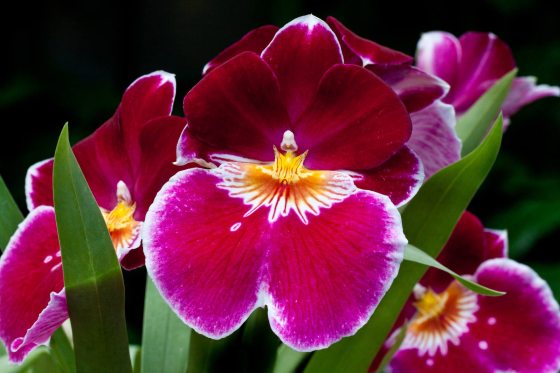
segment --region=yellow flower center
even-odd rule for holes
[[[117,188],[117,195],[118,203],[111,211],[101,208],[101,211],[111,237],[115,250],[130,248],[139,237],[141,223],[134,219],[134,213],[137,205],[131,201],[130,194],[125,184],[121,181],[120,181]]]
[[[271,224],[281,217],[287,217],[290,212],[294,212],[304,224],[308,224],[308,214],[318,216],[321,208],[329,208],[335,203],[342,201],[356,190],[352,177],[348,172],[341,171],[309,170],[303,164],[307,155],[307,151],[299,155],[295,154],[297,147],[292,131],[286,131],[281,146],[283,153],[273,146],[275,158],[274,163],[262,164],[238,161],[226,162],[212,171],[223,180],[217,186],[229,191],[229,197],[242,198],[244,203],[251,206],[245,217],[249,216],[262,207],[270,207],[268,219]]]
[[[460,336],[468,330],[468,324],[476,320],[475,313],[478,309],[477,296],[455,280],[441,293],[436,293],[431,289],[424,289],[416,302],[414,302],[417,312],[408,325],[408,329],[402,347],[418,349],[420,355],[428,354],[433,357],[438,350],[444,355],[448,352],[448,342],[458,345]]]

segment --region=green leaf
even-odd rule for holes
[[[188,367],[189,345],[191,334],[191,330],[170,308],[166,302],[162,297],[150,278],[148,276],[146,287],[146,291],[142,341],[142,356],[141,371],[146,373],[153,372],[171,372],[184,373]]]
[[[124,309],[124,285],[120,266],[103,218],[97,204],[71,149],[68,137],[68,129],[66,124],[60,135],[55,154],[53,178],[56,220],[62,255],[64,278],[68,307],[72,328],[77,372],[131,372]]]
[[[19,223],[23,220],[23,216],[0,175],[0,253],[4,250],[13,234],[16,230]]]
[[[488,136],[475,150],[458,162],[440,171],[427,180],[402,214],[403,227],[410,244],[423,248],[428,255],[436,258],[443,247],[460,216],[489,172],[497,156],[501,142],[502,128],[502,117],[499,116]],[[406,261],[402,263],[398,275],[368,323],[353,336],[344,339],[327,349],[315,352],[305,370],[306,373],[317,372],[365,372],[385,340],[393,324],[415,285],[426,271],[426,267],[415,263]]]
[[[296,351],[287,346],[283,344],[278,348],[276,355],[276,359],[275,364],[273,369],[273,373],[291,373],[296,371],[296,370],[309,354],[308,353]]]
[[[245,363],[240,357],[242,342],[242,327],[231,335],[223,339],[215,340],[211,339],[192,331],[189,353],[189,365],[187,371],[189,373],[228,372],[232,371],[232,367],[238,367]]]
[[[244,325],[242,333],[242,341],[241,345],[242,349],[238,355],[241,355],[243,371],[247,373],[256,372],[254,373],[270,372],[273,368],[276,356],[277,349],[281,343],[277,336],[271,330],[266,310],[260,307],[254,310]]]
[[[463,156],[469,153],[478,146],[481,142],[499,113],[502,105],[510,89],[512,83],[517,73],[517,69],[515,68],[500,79],[482,96],[476,102],[469,110],[458,119],[456,127],[457,135],[462,141],[462,154]]]
[[[67,336],[62,327],[61,327],[51,336],[50,343],[51,354],[58,365],[61,371],[65,373],[74,373],[76,370],[75,365],[76,367],[74,353],[70,342]]]
[[[399,330],[394,342],[383,358],[378,367],[375,373],[384,373],[385,369],[402,344],[406,336],[408,328],[408,322],[402,325]]]
[[[476,283],[460,276],[455,272],[446,267],[430,256],[418,248],[408,244],[405,249],[404,260],[406,260],[433,267],[448,273],[467,288],[472,291],[482,295],[493,296],[500,296],[505,294],[505,292],[497,291]]]
[[[137,345],[130,345],[129,347],[129,351],[130,359],[132,363],[132,367],[133,373],[140,373],[141,371],[141,358],[142,360],[141,351],[141,347]]]

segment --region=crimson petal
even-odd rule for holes
[[[365,171],[356,171],[355,185],[361,189],[374,191],[388,196],[397,207],[406,203],[414,196],[424,180],[424,175],[421,161],[415,153],[405,146],[394,156],[377,168]]]
[[[329,16],[326,21],[332,28],[341,42],[345,63],[358,64],[363,66],[379,64],[382,65],[408,64],[412,63],[413,58],[401,52],[385,47],[367,39],[361,37],[352,32],[334,17]]]
[[[411,113],[421,110],[431,104],[436,100],[446,95],[449,90],[449,86],[445,81],[409,65],[371,65],[367,67],[382,79],[396,92],[405,105],[408,111]]]
[[[54,331],[68,318],[63,283],[62,267],[55,219],[54,208],[47,206],[41,206],[31,212],[19,227],[8,243],[6,250],[0,259],[0,298],[2,302],[0,309],[0,338],[6,346],[10,360],[17,363],[21,362],[29,352],[39,345],[46,344]]]
[[[247,51],[259,54],[265,49],[279,29],[277,26],[270,25],[266,25],[255,29],[246,34],[238,41],[228,47],[206,64],[203,69],[203,75],[207,74],[214,69],[239,54]]]
[[[268,46],[261,54],[262,59],[267,62],[274,72],[279,82],[281,95],[291,119],[295,121],[311,101],[318,87],[319,82],[326,71],[332,66],[343,62],[342,52],[336,36],[326,23],[313,15],[307,15],[295,19],[287,24],[278,31]]]
[[[299,148],[310,151],[305,163],[313,169],[370,169],[380,165],[399,151],[409,138],[411,133],[411,126],[409,114],[393,90],[371,72],[361,67],[353,65],[336,65],[326,72],[320,83],[318,91],[310,105],[293,127]]]
[[[271,69],[254,53],[244,52],[223,64],[204,77],[184,98],[184,111],[188,122],[189,134],[206,146],[221,149],[226,149],[230,152],[250,158],[271,161],[271,147],[281,141],[284,131],[289,128],[289,118],[283,106],[277,81]],[[178,152],[185,150],[187,154],[179,153],[178,159],[188,159],[193,157],[186,147],[178,146]],[[191,141],[182,137],[180,142]]]

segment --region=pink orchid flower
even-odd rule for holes
[[[171,164],[175,157],[175,144],[185,124],[184,119],[170,116],[175,93],[175,79],[170,73],[156,72],[139,78],[127,89],[115,114],[94,133],[73,147],[74,152],[105,219],[119,260],[124,268],[131,269],[143,265],[144,258],[141,247],[140,230],[147,210],[159,189],[179,168]],[[39,345],[47,343],[51,335],[68,317],[63,281],[62,265],[53,205],[52,175],[53,159],[37,163],[29,169],[26,182],[27,203],[31,212],[20,225],[8,244],[5,252],[0,259],[0,339],[5,343],[11,362],[21,362],[29,352]]]
[[[499,372],[511,371],[526,373],[557,372],[560,368],[560,309],[547,284],[530,268],[507,258],[507,236],[505,231],[486,230],[475,216],[466,212],[462,217],[438,259],[442,263],[461,274],[470,275],[472,279],[483,285],[506,292],[502,297],[490,297],[478,295],[468,290],[443,272],[430,269],[415,289],[413,296],[400,316],[399,326],[404,319],[409,319],[405,339],[390,363],[388,370],[393,373],[406,372]],[[385,347],[389,348],[395,337],[389,339]]]
[[[517,66],[508,45],[492,33],[474,32],[467,32],[457,39],[454,35],[444,32],[429,32],[422,35],[417,48],[417,65],[421,70],[439,77],[447,82],[450,86],[450,90],[443,100],[454,107],[458,116],[463,114],[490,88],[503,76]],[[509,118],[524,106],[542,98],[552,96],[560,96],[560,88],[546,85],[536,85],[536,77],[519,77],[514,80],[502,108],[506,124],[509,123]]]
[[[397,273],[406,241],[395,205],[409,200],[423,180],[419,159],[405,146],[412,131],[408,112],[396,93],[371,71],[355,64],[346,64],[339,39],[328,24],[312,15],[294,19],[281,29],[268,26],[254,31],[208,64],[203,78],[184,98],[184,111],[188,123],[178,144],[178,164],[196,162],[209,168],[195,168],[177,173],[161,190],[147,213],[143,234],[147,270],[164,297],[183,321],[198,332],[213,339],[227,336],[239,327],[257,307],[267,307],[271,327],[284,343],[298,350],[325,348],[343,337],[354,334],[370,317]]]

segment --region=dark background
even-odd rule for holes
[[[422,31],[445,30],[458,35],[468,30],[492,31],[508,42],[512,48],[522,75],[537,75],[540,82],[560,86],[560,28],[553,2],[525,0],[498,0],[453,2],[454,10],[449,7],[450,1],[420,1],[408,4],[400,1],[358,1],[352,2],[284,0],[263,1],[171,0],[153,1],[139,0],[133,4],[103,0],[85,2],[67,1],[50,1],[34,4],[21,1],[12,4],[13,9],[3,12],[0,28],[2,36],[0,86],[0,173],[24,211],[24,173],[32,163],[52,156],[59,132],[66,121],[70,122],[71,138],[76,141],[86,136],[112,115],[126,87],[140,75],[162,69],[176,74],[178,85],[175,113],[180,115],[182,96],[198,81],[203,65],[217,53],[251,29],[267,23],[281,25],[300,15],[311,13],[323,18],[332,14],[361,35],[413,55],[416,43]],[[560,100],[549,98],[527,107],[514,117],[504,139],[503,148],[494,170],[470,207],[491,228],[509,229],[511,256],[533,266],[550,282],[558,298],[560,294],[560,175],[558,166],[560,158]],[[129,317],[134,325],[139,325],[141,317],[144,271],[138,270],[126,275]]]

